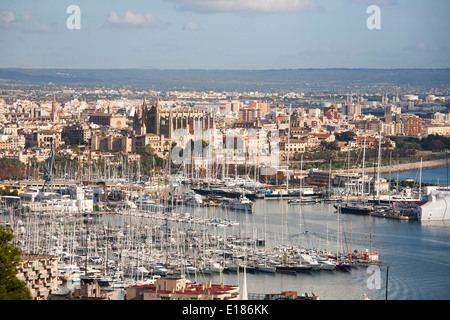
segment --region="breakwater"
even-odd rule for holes
[[[411,171],[415,170],[419,170],[421,165],[420,161],[416,162],[399,164],[393,163],[390,167],[389,165],[385,166],[380,166],[380,173],[399,172]],[[447,165],[447,160],[430,160],[428,161],[422,161],[422,170],[448,166]],[[374,172],[373,166],[365,168],[365,172],[370,174],[370,173]],[[353,169],[349,170],[353,173],[362,173],[362,168]],[[345,170],[338,170],[342,172],[348,172]],[[375,168],[375,172],[379,169]]]

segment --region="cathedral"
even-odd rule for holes
[[[182,107],[180,108],[167,110],[162,107],[159,102],[159,98],[157,98],[155,103],[149,108],[144,97],[143,103],[135,113],[133,123],[133,129],[136,135],[154,134],[159,136],[163,135],[167,139],[171,139],[174,131],[178,129],[186,129],[190,134],[194,134],[194,130],[206,130],[214,128],[214,119],[212,115],[201,110],[195,110],[189,107]]]

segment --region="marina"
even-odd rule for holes
[[[211,280],[216,283],[238,284],[242,281],[245,264],[249,293],[268,294],[273,286],[282,290],[310,291],[324,299],[341,299],[338,288],[326,286],[326,282],[332,279],[335,287],[339,282],[343,288],[351,284],[340,281],[351,281],[357,275],[361,278],[356,286],[358,294],[347,295],[344,299],[359,299],[370,291],[364,290],[367,266],[376,265],[383,269],[388,264],[392,267],[397,256],[392,250],[382,245],[386,240],[386,228],[406,228],[401,218],[394,224],[378,219],[374,211],[373,218],[366,214],[356,215],[338,212],[344,203],[320,202],[292,205],[289,200],[270,200],[256,199],[252,213],[232,209],[226,206],[180,205],[166,211],[163,206],[144,209],[137,206],[114,211],[86,212],[63,212],[49,208],[45,211],[26,211],[7,206],[0,217],[2,225],[12,226],[17,232],[15,244],[26,252],[56,255],[60,258],[61,268],[63,272],[61,290],[65,290],[84,278],[95,279],[105,287],[121,290],[131,285],[151,284],[160,276],[177,276],[189,278],[194,282]],[[447,227],[443,220],[437,229],[425,226],[419,220],[406,222],[415,229],[420,228],[430,231],[439,230],[440,237],[449,235]],[[372,232],[375,251],[371,250]],[[398,299],[405,298],[400,291]],[[370,298],[378,298],[373,293]],[[395,300],[396,294],[390,294]],[[411,292],[414,297],[418,292]]]

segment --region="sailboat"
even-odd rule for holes
[[[266,261],[265,263],[260,263],[256,265],[256,269],[261,272],[271,273],[275,273],[276,271],[276,267],[268,265],[267,265]]]
[[[242,300],[248,300],[247,284],[246,271],[246,259],[245,257],[243,272],[244,270],[244,276],[242,290]]]
[[[293,205],[298,204],[315,204],[321,202],[319,201],[321,200],[312,198],[308,199],[300,198],[302,199],[292,199],[288,200],[288,203]]]
[[[365,189],[365,157],[366,139],[364,140],[363,159],[363,163],[362,180],[363,178],[362,187],[362,192],[363,200],[361,203],[351,202],[347,202],[343,204],[335,204],[334,207],[339,210],[343,213],[348,213],[366,215],[370,214],[374,209],[373,205],[369,204],[364,201]]]
[[[340,244],[340,233],[341,217],[340,213],[341,214],[340,210],[338,210],[337,219],[338,230],[337,233],[337,248],[335,270],[345,271],[349,270],[351,267],[351,265],[340,260],[340,250],[339,252]]]
[[[365,251],[361,252],[361,256],[357,257],[356,262],[362,264],[375,264],[380,263],[383,261],[378,258],[380,257],[380,253],[374,253],[372,249],[373,242],[372,241],[372,216],[373,215],[369,214],[369,238],[370,252],[367,248]]]
[[[300,181],[300,185],[299,198],[297,199],[292,199],[288,200],[288,204],[314,204],[319,202],[321,200],[314,198],[306,198],[306,199],[302,197],[303,195],[303,186],[302,182],[303,180],[301,176]],[[301,157],[301,167],[300,171],[302,175],[303,169],[302,170],[303,161],[303,154]]]

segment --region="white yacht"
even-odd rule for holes
[[[222,272],[224,269],[219,263],[215,262],[210,262],[210,270],[213,272]]]
[[[324,258],[325,259],[318,259],[318,263],[320,264],[320,270],[330,270],[330,271],[335,269],[336,265],[336,263]]]
[[[312,270],[320,270],[321,266],[321,265],[316,258],[308,254],[301,254],[301,257],[302,263],[312,268]]]
[[[450,220],[450,189],[441,188],[432,191],[428,196],[428,201],[424,204],[418,208],[418,220],[423,221],[433,221]]]
[[[275,273],[276,271],[276,267],[267,265],[265,264],[258,264],[257,266],[257,270],[261,272],[271,273]]]
[[[201,206],[203,205],[203,201],[202,196],[198,194],[194,194],[194,195],[187,199],[185,203],[186,205],[195,206]]]
[[[59,269],[60,277],[63,281],[69,281],[76,282],[80,281],[80,268],[76,265],[64,265],[57,268]]]
[[[239,210],[252,211],[255,203],[248,199],[245,195],[241,195],[239,198],[232,200],[228,201],[224,201],[223,206],[234,210]]]
[[[314,198],[303,198],[301,199],[292,199],[288,200],[288,203],[291,204],[315,204],[319,202],[321,200]]]

